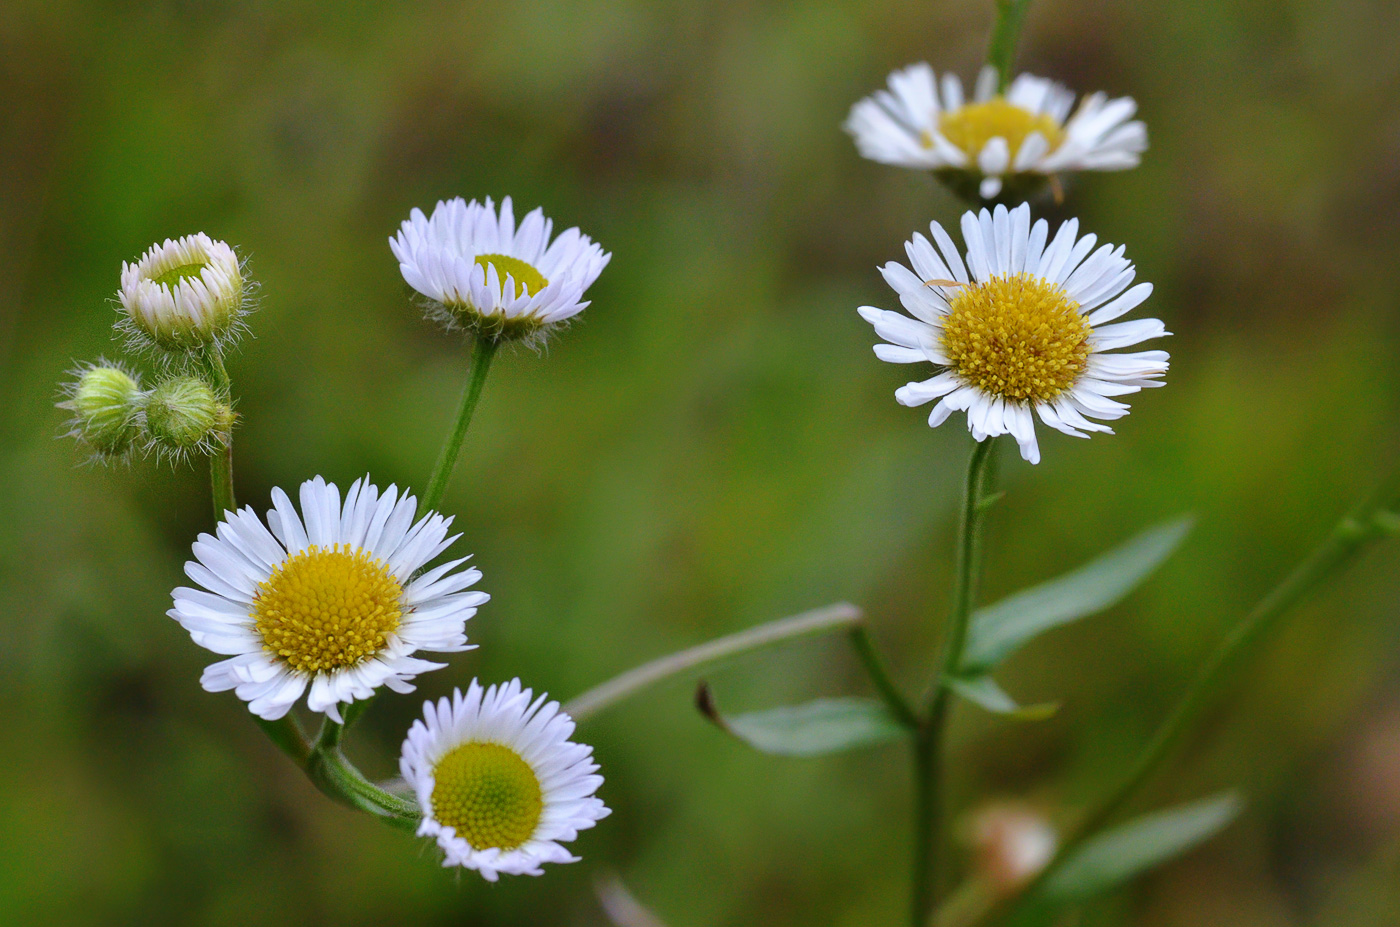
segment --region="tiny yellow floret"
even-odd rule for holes
[[[940,114],[938,127],[941,134],[953,144],[974,159],[991,139],[1000,137],[1006,140],[1010,153],[1014,156],[1028,136],[1038,131],[1049,145],[1048,151],[1052,151],[1064,141],[1064,131],[1050,115],[1034,113],[999,96],[983,102],[971,104]],[[925,147],[931,147],[932,139],[925,141]]]
[[[457,747],[443,757],[435,767],[431,804],[433,816],[441,825],[450,827],[475,850],[493,849],[512,850],[524,844],[535,832],[543,810],[543,796],[539,781],[531,766],[515,751],[501,744],[472,742]]]
[[[491,266],[496,268],[503,296],[514,299],[522,295],[533,296],[538,294],[548,283],[545,277],[535,268],[521,259],[501,254],[483,254],[476,257],[473,261],[485,269]],[[505,292],[507,275],[513,278],[515,286],[510,294]]]
[[[364,550],[344,543],[323,548],[314,545],[280,563],[260,585],[254,600],[254,618],[265,649],[299,672],[315,674],[353,666],[386,649],[388,637],[398,629],[402,616],[403,587],[381,562]]]
[[[1049,401],[1071,387],[1086,369],[1091,328],[1077,304],[1061,286],[1034,275],[1024,273],[1007,276],[995,276],[983,283],[959,288],[953,297],[943,326],[942,347],[950,368],[962,382],[1014,403],[1035,403]]]

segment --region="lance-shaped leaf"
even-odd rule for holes
[[[910,736],[912,730],[903,723],[881,702],[870,699],[849,697],[821,699],[803,704],[738,715],[724,715],[719,712],[707,685],[701,683],[696,692],[696,706],[711,721],[723,730],[752,747],[764,753],[787,756],[819,756],[892,741]]]
[[[1013,595],[977,611],[972,618],[959,669],[961,675],[977,675],[990,670],[1031,639],[1048,630],[1101,611],[1117,603],[1161,565],[1187,535],[1193,521],[1187,516],[1145,531],[1119,547],[1069,573]]]
[[[956,694],[989,712],[1027,721],[1043,720],[1055,714],[1059,707],[1058,703],[1043,703],[1022,707],[989,675],[973,676],[948,676],[943,683]]]
[[[1224,793],[1217,796],[1141,817],[1092,838],[1076,850],[1045,882],[1036,893],[1038,901],[1054,904],[1080,901],[1108,891],[1135,876],[1183,853],[1217,833],[1235,818],[1243,806],[1236,793]]]

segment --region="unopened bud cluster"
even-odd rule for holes
[[[151,246],[137,261],[122,264],[116,329],[132,353],[158,356],[162,373],[152,389],[143,389],[139,376],[125,365],[101,361],[81,366],[64,389],[61,407],[72,412],[69,433],[89,448],[97,459],[108,460],[140,453],[175,459],[225,445],[236,418],[225,392],[205,378],[206,373],[222,371],[221,353],[239,334],[253,288],[232,246],[201,233]]]
[[[120,458],[134,452],[176,458],[192,452],[206,452],[226,443],[237,416],[208,383],[197,377],[185,375],[164,376],[152,389],[142,390],[138,376],[119,366],[102,361],[79,370],[74,380],[63,388],[67,398],[58,405],[72,412],[69,434],[91,449],[98,459]]]

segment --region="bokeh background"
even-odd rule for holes
[[[423,485],[463,384],[466,350],[414,312],[385,241],[411,208],[451,196],[510,195],[598,238],[614,255],[582,320],[539,355],[515,350],[498,361],[447,501],[494,597],[469,628],[481,647],[420,681],[423,695],[513,676],[565,697],[648,657],[841,598],[863,606],[902,683],[922,687],[947,601],[954,507],[969,438],[954,424],[935,432],[891,397],[909,371],[876,362],[858,304],[895,304],[874,269],[931,219],[954,222],[961,207],[925,176],[861,161],[839,127],[850,104],[915,59],[972,76],[985,49],[989,0],[659,3],[641,0],[442,3],[10,0],[0,12],[0,924],[602,925],[592,880],[613,871],[671,927],[890,924],[903,917],[909,835],[907,756],[898,746],[816,761],[761,757],[707,726],[690,707],[691,679],[663,686],[588,723],[615,815],[577,842],[584,863],[494,885],[441,869],[422,843],[326,802],[262,739],[239,701],[197,687],[207,656],[164,613],[195,534],[211,525],[203,468],[83,466],[52,402],[72,363],[119,351],[109,331],[120,263],[165,237],[202,230],[239,246],[262,285],[262,306],[231,368],[244,418],[236,449],[240,498],[264,509],[270,489],[311,477]],[[1152,142],[1140,170],[1078,178],[1060,210],[1127,251],[1157,290],[1147,307],[1174,331],[1169,387],[1138,396],[1118,435],[1080,442],[1049,433],[1039,468],[1008,458],[989,536],[988,599],[1059,573],[1152,523],[1191,510],[1197,531],[1153,581],[1109,614],[1047,636],[1013,659],[1002,681],[1020,699],[1064,701],[1054,720],[1019,725],[958,709],[953,786],[965,807],[1014,797],[1061,817],[1096,795],[1146,737],[1210,646],[1398,455],[1400,427],[1400,8],[1387,0],[1189,1],[1037,0],[1018,59],[1028,71],[1138,99]],[[1137,806],[1144,809],[1240,785],[1250,810],[1219,840],[1082,912],[1079,925],[1363,925],[1400,919],[1400,550],[1392,542],[1294,615]],[[739,710],[867,689],[850,654],[834,640],[740,660],[708,677],[724,706]],[[419,698],[382,698],[350,748],[369,773],[389,776]]]

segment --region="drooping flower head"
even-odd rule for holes
[[[237,335],[241,317],[248,311],[248,290],[237,255],[229,245],[200,233],[152,246],[136,263],[123,263],[118,301],[123,317],[119,324],[134,347],[156,346],[171,352],[195,350],[210,344],[221,345]]]
[[[177,620],[200,646],[231,658],[207,666],[200,683],[211,693],[233,689],[255,715],[272,721],[283,716],[308,688],[307,707],[340,721],[340,705],[369,697],[382,684],[399,693],[413,691],[412,677],[445,666],[414,657],[416,651],[453,652],[469,649],[463,625],[490,596],[467,589],[481,578],[478,569],[456,570],[467,557],[415,574],[457,540],[446,536],[451,519],[429,511],[415,522],[417,500],[391,486],[383,494],[365,478],[352,484],[342,503],[338,488],[318,477],[301,485],[299,514],[283,490],[275,489],[266,527],[250,507],[226,513],[214,536],[202,534],[192,547],[197,560],[186,563],[185,573],[203,589],[177,588],[169,615]]]
[[[566,863],[579,861],[562,846],[611,812],[595,794],[603,781],[592,758],[592,748],[569,740],[576,725],[557,703],[534,695],[517,680],[484,688],[474,679],[467,692],[424,704],[424,719],[414,722],[403,745],[399,769],[415,792],[423,815],[419,836],[433,836],[445,854],[444,865],[475,869],[491,882],[501,873],[541,875],[544,863]]]
[[[1158,350],[1116,354],[1105,353],[1169,334],[1157,318],[1113,322],[1143,302],[1153,290],[1148,282],[1129,287],[1136,273],[1122,246],[1102,245],[1095,251],[1096,235],[1078,236],[1078,220],[1065,221],[1051,240],[1045,219],[1031,224],[1029,205],[1008,211],[1003,205],[962,216],[967,264],[944,229],[936,222],[929,227],[936,247],[918,232],[905,246],[913,270],[893,261],[880,270],[911,316],[867,306],[858,310],[887,343],[874,346],[877,357],[891,363],[931,363],[945,369],[930,379],[905,385],[894,394],[901,404],[914,407],[937,399],[928,424],[936,427],[956,411],[965,411],[975,440],[1012,433],[1025,459],[1036,464],[1040,458],[1032,412],[1055,430],[1083,438],[1090,431],[1113,433],[1111,428],[1088,419],[1114,420],[1127,414],[1129,407],[1113,398],[1158,385],[1168,366],[1168,353]]]
[[[489,196],[484,205],[457,198],[437,204],[430,218],[415,208],[389,243],[406,283],[427,299],[430,315],[450,328],[459,326],[493,339],[534,339],[581,312],[589,303],[581,300],[586,289],[595,281],[612,256],[574,227],[551,239],[552,223],[537,207],[516,226],[510,197],[503,199],[498,213]]]
[[[1002,94],[997,92],[997,72],[988,66],[980,73],[971,101],[965,99],[962,83],[955,74],[945,74],[939,81],[928,64],[920,63],[890,74],[888,91],[883,89],[855,104],[845,125],[864,157],[883,163],[935,172],[956,191],[971,198],[995,199],[1004,192],[1021,200],[1036,192],[1050,176],[1064,172],[1090,170],[1121,170],[1136,166],[1148,143],[1144,123],[1131,119],[1137,106],[1129,96],[1109,100],[1103,92],[1089,95],[1075,109],[1073,92],[1053,81],[1027,74],[1018,75]]]

